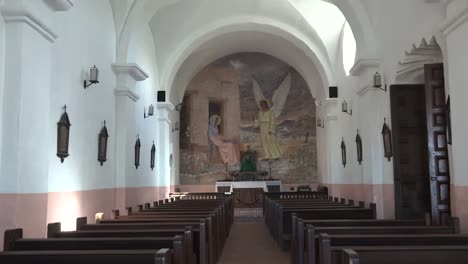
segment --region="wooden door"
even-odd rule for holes
[[[429,169],[431,196],[432,221],[434,225],[445,224],[450,214],[450,180],[448,151],[447,147],[445,105],[446,100],[445,95],[443,64],[427,64],[425,68],[426,112],[428,143]]]
[[[395,210],[397,219],[419,219],[424,218],[425,213],[431,210],[431,205],[429,179],[428,165],[427,142],[426,108],[425,101],[425,87],[423,83],[420,85],[392,85],[390,89],[392,118],[394,163]]]

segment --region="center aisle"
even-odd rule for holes
[[[266,226],[263,222],[235,222],[232,227],[229,237],[218,264],[269,264],[288,264],[290,256],[287,252],[284,252],[280,249],[272,238]]]

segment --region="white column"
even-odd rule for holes
[[[126,205],[126,200],[125,189],[127,176],[135,174],[134,159],[134,153],[133,149],[136,138],[135,107],[135,102],[139,101],[139,96],[136,92],[136,86],[137,82],[147,79],[149,75],[142,70],[137,64],[113,64],[112,68],[116,76],[117,86],[114,92],[115,96],[116,117],[115,132],[115,156],[116,160],[115,165],[115,208],[123,210]]]
[[[341,155],[339,151],[340,143],[340,139],[339,130],[337,122],[338,118],[338,98],[327,98],[324,103],[325,105],[324,113],[325,115],[325,131],[327,146],[326,144],[327,154],[327,162],[328,166],[327,169],[328,175],[327,175],[325,183],[332,184],[336,183],[339,179],[341,171],[339,167],[341,163]]]
[[[172,123],[171,118],[174,107],[172,103],[166,102],[157,102],[158,114],[158,120],[159,138],[157,143],[158,145],[157,149],[159,150],[158,157],[158,170],[159,186],[171,186],[170,163],[170,156],[172,153]]]
[[[5,60],[4,89],[0,104],[2,108],[2,147],[0,179],[0,192],[38,193],[47,192],[48,164],[48,146],[55,143],[49,141],[49,134],[56,132],[52,129],[60,117],[61,109],[50,109],[50,89],[52,85],[54,69],[52,69],[52,52],[53,44],[57,36],[50,27],[50,20],[52,11],[47,8],[42,1],[5,1],[0,9],[5,25]],[[57,120],[50,120],[49,111],[57,111]]]

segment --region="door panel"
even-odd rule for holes
[[[424,85],[392,85],[390,89],[391,97],[392,124],[394,148],[395,200],[396,215],[398,219],[402,219],[423,218],[425,213],[430,211],[430,194],[427,149],[427,133],[425,102],[425,89]]]
[[[445,224],[450,214],[450,176],[448,155],[445,110],[445,90],[443,64],[429,64],[425,66],[425,74],[426,108],[428,144],[429,167],[429,171],[431,195],[431,208],[432,222],[436,225]]]

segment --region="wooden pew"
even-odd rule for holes
[[[425,234],[414,234],[410,232],[403,234],[397,234],[385,233],[370,235],[358,234],[360,235],[330,235],[322,233],[316,236],[312,227],[308,225],[307,254],[308,261],[304,263],[315,263],[318,258],[318,263],[322,264],[331,262],[334,263],[339,259],[343,259],[341,253],[344,248],[351,248],[363,246],[371,247],[376,246],[415,246],[438,245],[468,245],[468,236],[464,235],[442,234],[432,234],[430,231]],[[318,248],[318,252],[313,251]]]
[[[396,264],[394,263],[403,264],[439,264],[443,263],[452,264],[464,264],[468,263],[468,246],[451,246],[439,245],[437,246],[396,246],[374,247],[356,247],[352,249],[347,249],[343,250],[343,258],[338,260],[335,262],[326,262],[324,263],[347,264]]]
[[[307,244],[305,240],[307,236],[308,232],[307,226],[320,227],[338,227],[343,226],[347,227],[370,226],[429,226],[430,224],[427,219],[415,220],[379,220],[373,219],[351,220],[342,220],[338,219],[324,220],[305,220],[301,218],[298,218],[296,214],[292,214],[292,226],[291,230],[295,230],[292,234],[290,250],[291,258],[291,263],[304,263],[305,259],[304,254],[304,248]],[[303,250],[298,250],[302,248]]]
[[[168,249],[160,249],[158,250],[96,250],[44,251],[14,251],[0,252],[0,263],[5,264],[31,263],[38,264],[84,264],[100,264],[104,263],[121,264],[135,263],[142,264],[173,264],[172,250]]]
[[[37,239],[26,239],[22,238],[22,229],[15,229],[11,230],[7,230],[5,238],[13,239],[5,241],[4,251],[56,251],[85,250],[89,251],[94,250],[155,250],[163,248],[171,248],[173,253],[173,264],[183,264],[193,262],[191,254],[187,256],[187,248],[184,237],[179,235],[174,237],[142,238],[59,238]]]
[[[194,229],[190,226],[185,226],[185,228],[171,229],[134,230],[109,230],[87,231],[61,231],[61,223],[52,223],[48,225],[47,238],[66,238],[70,239],[75,238],[146,238],[169,237],[174,237],[182,234],[184,238],[185,249],[189,264],[201,263],[205,263],[206,247],[205,235],[204,234],[205,231],[203,227]]]

